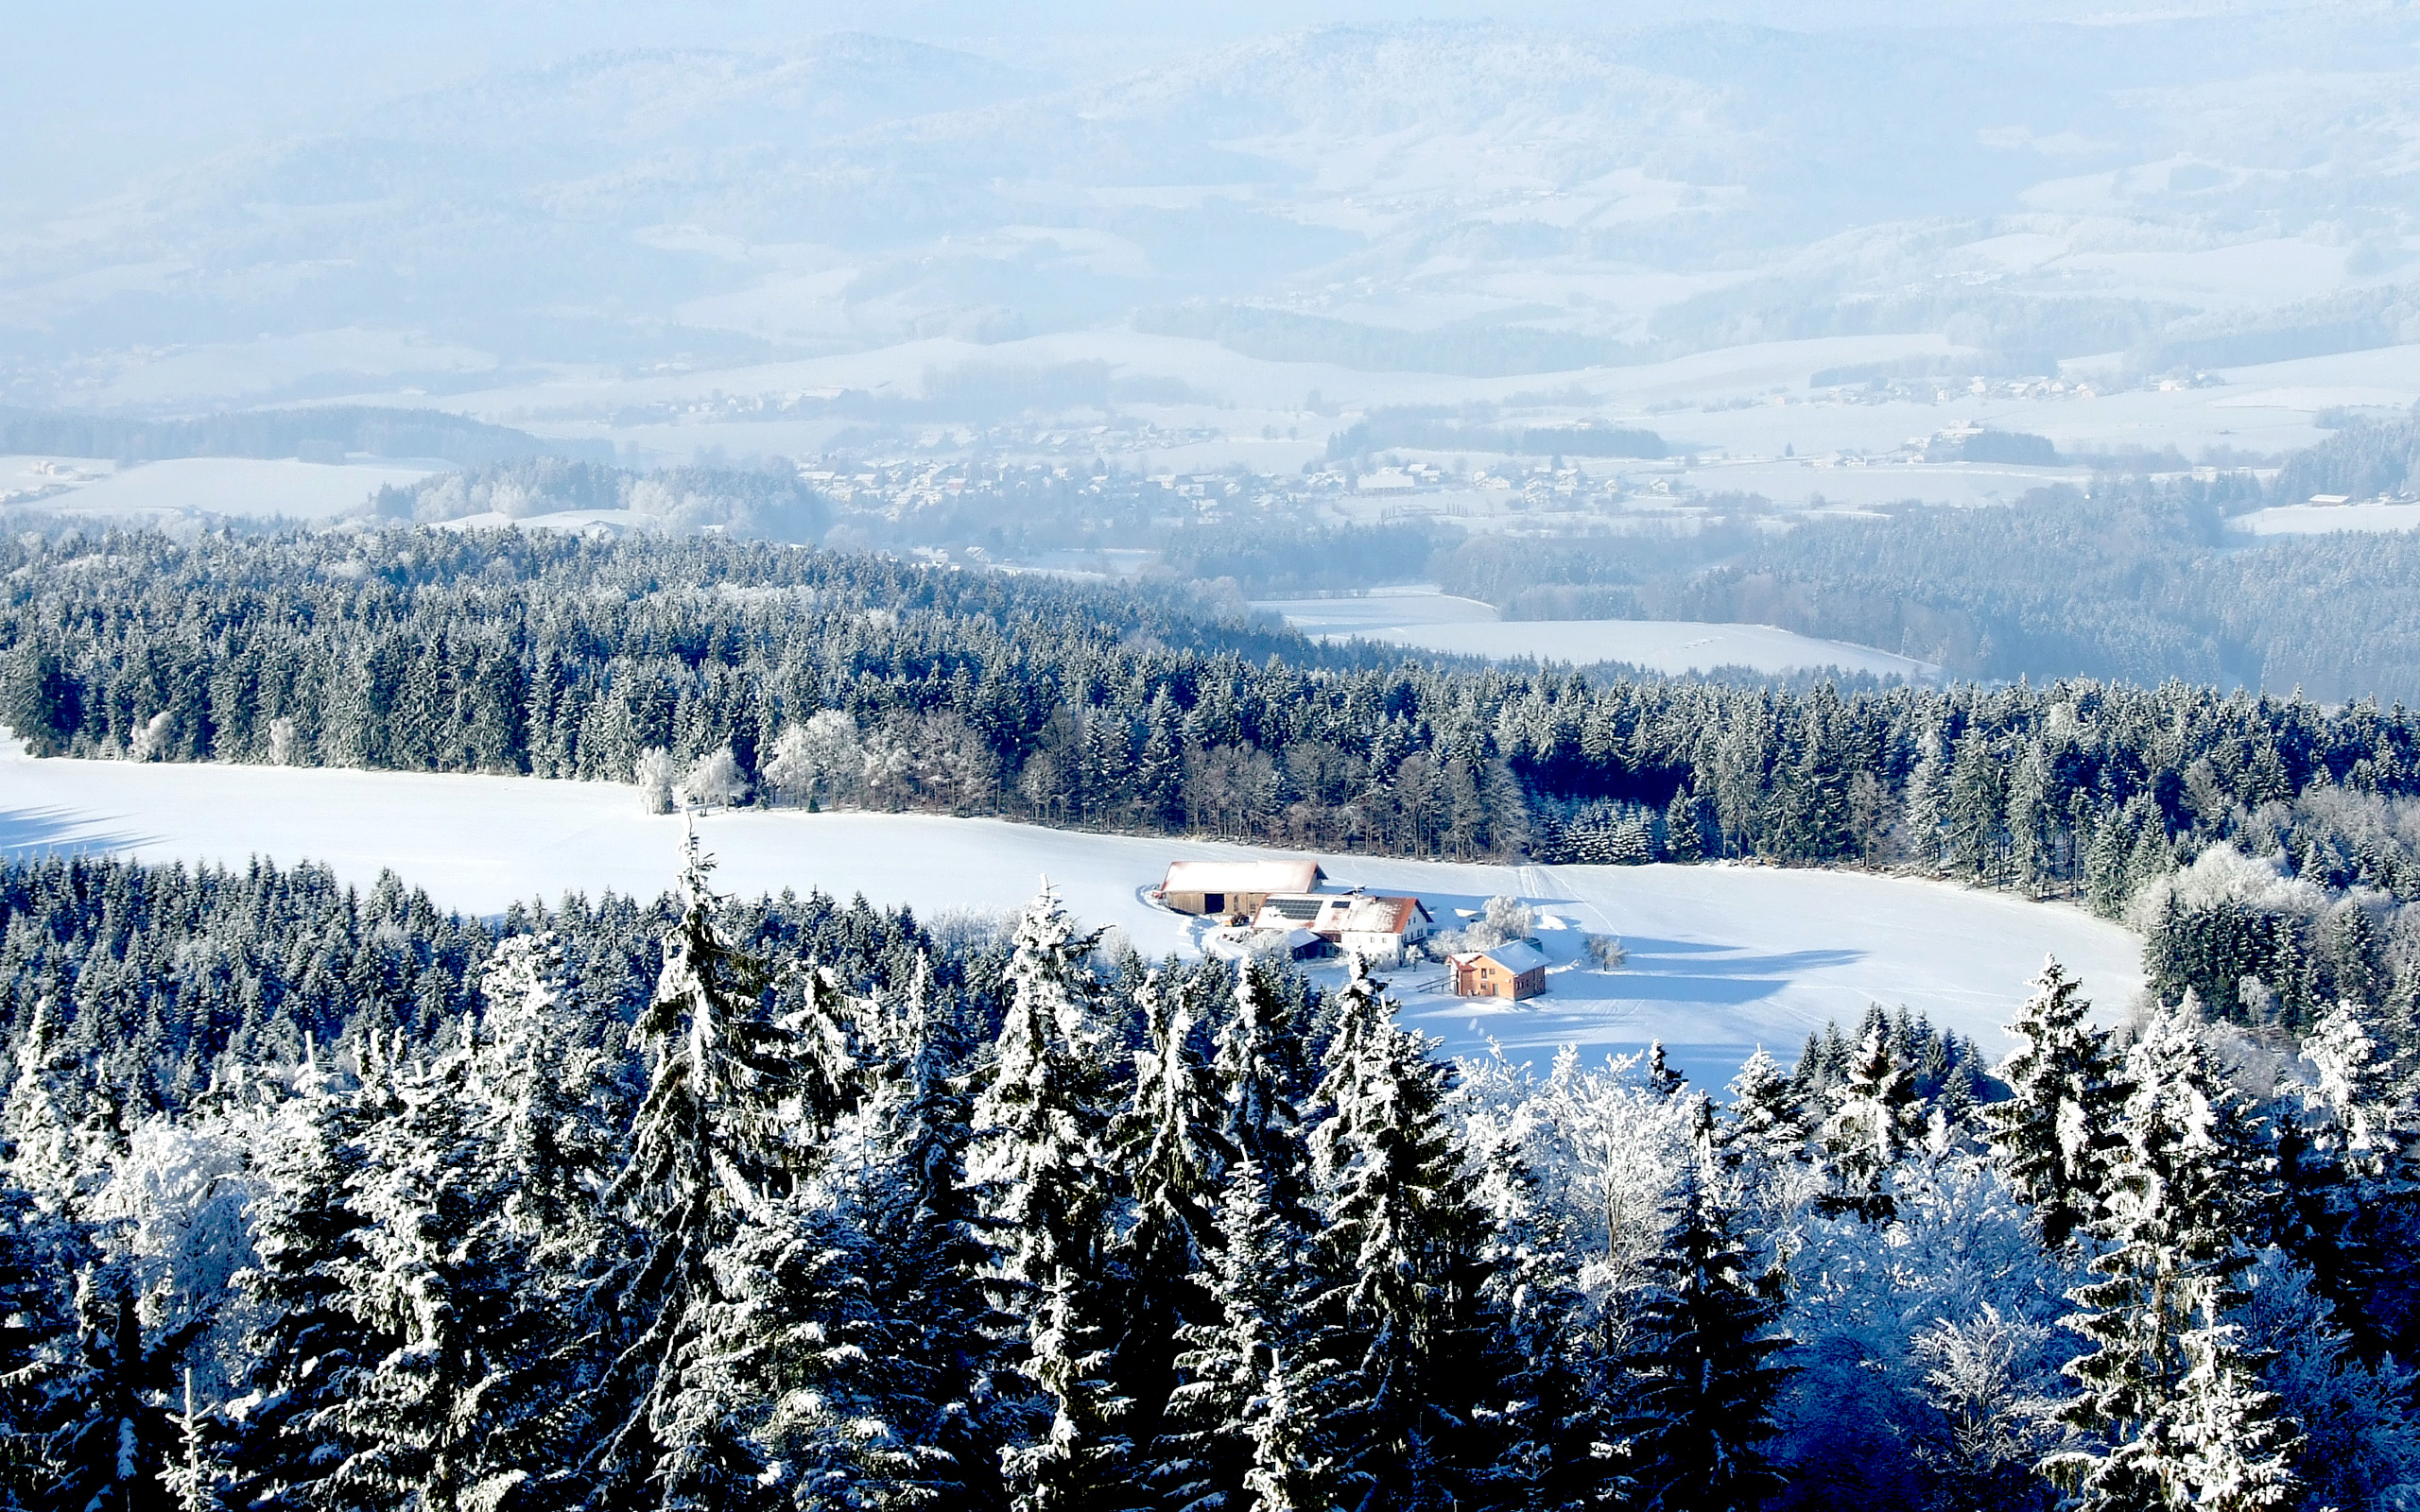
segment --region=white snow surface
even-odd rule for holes
[[[1251,607],[1280,615],[1292,627],[1322,641],[1358,638],[1438,652],[1502,659],[1534,658],[1582,664],[1617,660],[1671,675],[1739,665],[1765,672],[1830,666],[1882,675],[1923,679],[1939,671],[1930,663],[1856,644],[1814,638],[1771,626],[1685,621],[1577,620],[1498,621],[1495,608],[1483,602],[1442,593],[1432,586],[1409,585],[1341,597],[1255,601]]]
[[[1924,678],[1939,670],[1933,665],[1893,653],[1848,643],[1813,638],[1771,626],[1681,621],[1547,620],[1376,628],[1356,632],[1363,638],[1443,653],[1476,655],[1498,660],[1530,658],[1580,664],[1615,661],[1672,674],[1738,665],[1764,672],[1831,666],[1886,676]]]
[[[2370,504],[2359,506],[2312,506],[2308,504],[2273,507],[2247,513],[2234,522],[2236,527],[2256,536],[2309,535],[2349,532],[2398,532],[2420,528],[2420,505],[2397,504]]]
[[[193,456],[125,467],[41,504],[49,512],[130,517],[194,513],[262,519],[329,520],[359,508],[382,486],[409,487],[439,468],[391,462],[366,465],[307,462],[295,460]]]
[[[1517,1005],[1447,996],[1441,966],[1409,964],[1390,973],[1406,1019],[1462,1056],[1499,1041],[1514,1058],[1543,1061],[1564,1041],[1616,1052],[1660,1039],[1703,1082],[1719,1083],[1759,1043],[1788,1061],[1809,1031],[1835,1018],[1852,1025],[1871,1003],[1909,1005],[2001,1053],[2004,1024],[2048,954],[2075,971],[2105,1014],[2122,1011],[2141,988],[2137,936],[2079,910],[1931,882],[1845,872],[1747,867],[1516,867],[1365,858],[1322,854],[1334,886],[1418,895],[1447,924],[1497,893],[1525,898],[1541,915],[1537,940],[1552,961],[1547,995]],[[350,885],[368,885],[389,868],[447,907],[493,915],[515,900],[556,899],[568,890],[655,896],[673,881],[684,821],[643,815],[631,787],[520,778],[31,759],[0,746],[0,853],[104,852],[153,862],[321,861]],[[1108,835],[938,816],[742,810],[699,816],[700,840],[719,859],[718,886],[736,894],[815,889],[918,910],[1010,910],[1032,898],[1045,875],[1085,921],[1120,929],[1146,955],[1199,951],[1203,921],[1168,913],[1147,899],[1171,859],[1267,857],[1288,853],[1218,842]],[[1628,969],[1607,975],[1580,966],[1583,931],[1619,936],[1629,948]]]

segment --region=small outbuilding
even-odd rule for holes
[[[1528,942],[1513,942],[1490,949],[1452,954],[1447,957],[1454,993],[1462,997],[1485,996],[1519,1000],[1544,993],[1547,956]]]
[[[1252,919],[1272,894],[1312,892],[1326,876],[1316,860],[1236,861],[1182,861],[1171,864],[1157,896],[1167,907],[1178,913]]]

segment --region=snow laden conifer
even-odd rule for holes
[[[1726,1166],[1757,1165],[1771,1166],[1806,1160],[1807,1133],[1794,1089],[1769,1053],[1760,1046],[1744,1063],[1728,1086],[1727,1116],[1718,1125],[1717,1146]]]
[[[1762,1446],[1775,1434],[1773,1403],[1789,1369],[1776,1359],[1790,1344],[1775,1328],[1783,1304],[1751,1271],[1752,1256],[1720,1187],[1711,1108],[1701,1096],[1692,1113],[1693,1153],[1684,1164],[1668,1209],[1669,1219],[1663,1245],[1646,1263],[1652,1285],[1635,1319],[1636,1343],[1628,1359],[1629,1441],[1624,1457],[1636,1487],[1629,1503],[1654,1512],[1753,1512],[1781,1482]]]
[[[1619,1506],[1633,1486],[1621,1459],[1616,1364],[1604,1348],[1602,1299],[1572,1238],[1572,1216],[1547,1196],[1523,1153],[1525,1111],[1492,1128],[1475,1116],[1465,1133],[1478,1146],[1477,1200],[1491,1223],[1480,1299],[1486,1324],[1503,1358],[1495,1399],[1479,1412],[1498,1444],[1493,1463],[1478,1469],[1473,1489],[1487,1505],[1581,1509]],[[1559,1057],[1557,1075],[1568,1078],[1568,1067]]]
[[[2229,1314],[2242,1299],[2238,1280],[2253,1260],[2245,1241],[2257,1152],[2246,1108],[2210,1055],[2190,999],[2158,1010],[2128,1051],[2124,1070],[2130,1090],[2122,1111],[2127,1145],[2118,1156],[2092,1231],[2104,1248],[2090,1263],[2098,1278],[2070,1294],[2079,1308],[2066,1320],[2091,1347],[2066,1367],[2081,1391],[2063,1407],[2063,1418],[2100,1446],[2053,1455],[2044,1469],[2087,1512],[2192,1504],[2238,1511],[2279,1503],[2290,1486],[2289,1457],[2295,1435],[2258,1381],[2257,1363],[2238,1348]]]
[[[977,1274],[987,1254],[976,1237],[972,1194],[962,1180],[969,1102],[932,1001],[930,962],[920,955],[897,996],[862,1005],[864,1100],[845,1129],[843,1145],[856,1156],[827,1178],[843,1189],[859,1257],[863,1307],[878,1332],[850,1338],[833,1330],[839,1349],[868,1351],[850,1372],[832,1360],[816,1401],[798,1399],[774,1427],[783,1457],[801,1463],[800,1485],[844,1505],[849,1495],[873,1505],[984,1505],[996,1502],[1000,1443],[1009,1435],[987,1392],[990,1345],[982,1327],[986,1313]]]
[[[608,1416],[590,1461],[603,1504],[626,1505],[644,1493],[668,1506],[746,1506],[762,1494],[763,1467],[749,1443],[739,1404],[719,1400],[725,1381],[708,1368],[703,1335],[718,1298],[716,1258],[768,1200],[787,1193],[805,1156],[795,1141],[788,1034],[767,1020],[763,1002],[771,986],[766,964],[727,938],[717,923],[711,863],[691,836],[680,885],[681,915],[665,939],[665,959],[655,993],[631,1030],[650,1064],[650,1084],[633,1123],[628,1163],[606,1194],[641,1231],[639,1253],[614,1279],[614,1304],[628,1332],[603,1384]]]
[[[1002,1364],[1031,1385],[1040,1430],[1009,1455],[1016,1506],[1037,1512],[1082,1507],[1110,1512],[1137,1499],[1129,1480],[1132,1447],[1118,1423],[1125,1406],[1104,1379],[1109,1202],[1114,1168],[1105,1146],[1101,1103],[1102,1035],[1096,1022],[1098,985],[1083,963],[1098,936],[1080,935],[1047,885],[1018,919],[1007,976],[1009,998],[988,1081],[975,1101],[967,1179],[979,1197],[979,1230],[991,1254],[983,1275],[997,1313]]]
[[[78,1351],[45,1371],[36,1425],[40,1437],[40,1482],[27,1506],[84,1512],[120,1512],[163,1505],[167,1469],[184,1447],[183,1425],[176,1410],[185,1353],[210,1322],[206,1316],[192,1317],[164,1332],[146,1327],[135,1280],[121,1260],[98,1257],[87,1263],[74,1280]]]
[[[2013,1190],[2031,1206],[2045,1246],[2059,1251],[2089,1228],[2124,1141],[2118,1119],[2126,1095],[2105,1037],[2085,1021],[2091,1005],[2080,995],[2080,984],[2054,960],[2048,960],[2008,1032],[2017,1046],[1998,1070],[2013,1096],[1983,1110],[1995,1160]]]
[[[2375,1366],[2383,1362],[2391,1347],[2402,1245],[2396,1234],[2412,1192],[2400,1140],[2407,1113],[2394,1090],[2401,1056],[2382,1048],[2355,1005],[2340,1004],[2324,1015],[2302,1044],[2303,1058],[2316,1074],[2308,1086],[2290,1082],[2282,1091],[2300,1093],[2300,1105],[2273,1108],[2272,1170],[2263,1237],[2304,1265],[2358,1354]]]
[[[1322,1450],[1318,1383],[1330,1376],[1326,1363],[1313,1357],[1303,1319],[1313,1281],[1302,1262],[1303,1234],[1277,1203],[1274,1185],[1254,1161],[1246,1159],[1231,1164],[1219,1195],[1212,1239],[1193,1281],[1207,1299],[1203,1316],[1180,1328],[1175,1364],[1180,1379],[1168,1400],[1166,1429],[1154,1445],[1150,1480],[1166,1503],[1181,1507],[1235,1505],[1239,1488],[1267,1506],[1323,1507],[1334,1488],[1332,1458]]]
[[[1833,1108],[1819,1136],[1830,1173],[1831,1188],[1816,1200],[1817,1211],[1832,1215],[1850,1213],[1871,1224],[1888,1220],[1896,1209],[1889,1188],[1891,1174],[1901,1154],[1921,1130],[1921,1112],[1912,1077],[1876,1012],[1850,1057],[1845,1080],[1833,1091]]]
[[[1327,1432],[1355,1503],[1374,1495],[1377,1504],[1413,1503],[1454,1494],[1422,1467],[1470,1460],[1470,1404],[1494,1395],[1476,1325],[1485,1225],[1443,1114],[1450,1073],[1428,1057],[1428,1040],[1393,1023],[1392,1004],[1357,956],[1334,1005],[1335,1025],[1316,1096],[1322,1117],[1310,1139],[1325,1290],[1319,1314],[1332,1332],[1322,1346],[1340,1367],[1332,1383]]]
[[[1305,1079],[1301,1035],[1287,1004],[1259,964],[1247,961],[1236,964],[1233,1009],[1218,1030],[1211,1071],[1225,1108],[1219,1131],[1224,1149],[1234,1158],[1252,1161],[1271,1189],[1272,1199],[1281,1211],[1300,1213],[1307,1195],[1305,1143],[1298,1098]]]
[[[552,1382],[524,1378],[531,1336],[543,1332],[544,1314],[527,1304],[526,1250],[498,1220],[508,1188],[478,1129],[468,1030],[435,1061],[393,1068],[379,1115],[364,1130],[346,1201],[362,1221],[333,1268],[340,1288],[332,1301],[354,1321],[356,1339],[367,1345],[347,1393],[323,1418],[332,1428],[328,1446],[342,1454],[325,1485],[338,1501],[374,1506],[415,1504],[431,1512],[485,1504],[529,1474],[512,1460],[514,1449],[529,1447],[517,1420]]]
[[[1132,1402],[1127,1430],[1141,1443],[1156,1435],[1161,1407],[1173,1388],[1177,1329],[1204,1312],[1204,1302],[1195,1280],[1209,1240],[1219,1173],[1232,1158],[1218,1130],[1223,1113],[1215,1087],[1191,1048],[1194,1024],[1188,995],[1150,971],[1135,987],[1132,1005],[1142,1019],[1149,1045],[1135,1054],[1133,1089],[1128,1107],[1113,1125],[1112,1139],[1116,1164],[1130,1184],[1132,1215],[1114,1247],[1112,1261],[1123,1282],[1116,1374],[1119,1394]]]
[[[235,1288],[253,1319],[242,1341],[248,1366],[233,1407],[235,1477],[230,1492],[233,1504],[274,1512],[315,1505],[320,1483],[341,1460],[336,1419],[354,1391],[368,1353],[380,1347],[345,1305],[347,1272],[358,1260],[365,1219],[353,1203],[363,1159],[357,1141],[363,1122],[355,1097],[306,1045],[303,1064],[294,1072],[294,1093],[274,1110],[258,1158],[257,1189],[250,1215],[254,1263],[235,1277]]]

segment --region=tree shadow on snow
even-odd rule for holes
[[[140,844],[150,837],[131,832],[95,828],[91,815],[71,808],[0,809],[0,858],[26,859],[46,854],[109,852]]]

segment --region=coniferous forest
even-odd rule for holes
[[[38,755],[511,773],[631,783],[632,801],[912,808],[1378,853],[1616,864],[1724,859],[1895,868],[2078,902],[2142,930],[2151,994],[2095,1018],[2051,962],[1991,1066],[1970,1041],[1879,1008],[1711,1087],[1664,1057],[1443,1064],[1362,969],[1325,991],[1284,966],[1140,960],[1040,897],[1010,925],[934,920],[826,897],[721,898],[700,853],[663,899],[580,896],[465,919],[390,877],[359,893],[313,866],[227,870],[43,857],[0,862],[0,973],[10,1059],[0,1150],[0,1486],[23,1507],[1912,1508],[2401,1508],[2420,1502],[2411,1129],[2420,1080],[2420,721],[2407,712],[2194,688],[1773,685],[1498,667],[1308,642],[1172,588],[1099,588],[714,539],[607,541],[402,529],[173,540],[140,532],[0,541],[0,719]]]
[[[1725,1088],[1700,1089],[1658,1053],[1600,1063],[1441,1065],[1361,971],[1325,993],[1283,968],[1146,961],[1107,951],[1044,894],[1006,929],[939,938],[912,918],[812,897],[734,903],[695,851],[674,892],[461,919],[391,881],[358,896],[312,868],[215,871],[57,859],[1,869],[17,1016],[0,1239],[8,1494],[25,1507],[1907,1507],[2399,1506],[2420,1485],[2409,1359],[2420,1315],[2404,1260],[2420,1221],[2399,1140],[2413,1078],[2358,1006],[2332,1006],[2293,1053],[2171,1004],[2118,1036],[2099,1029],[2054,962],[2013,1024],[2019,1051],[1987,1080],[1958,1040],[1878,1011],[1786,1073],[1760,1054]]]
[[[600,541],[422,530],[172,541],[147,532],[0,541],[0,720],[42,754],[530,774],[638,783],[644,799],[922,809],[1146,833],[1205,833],[1327,850],[1604,863],[1754,857],[1784,864],[1889,866],[2080,901],[2147,932],[2153,975],[2171,997],[2188,988],[2217,1015],[2299,1032],[2340,998],[2411,1017],[2420,997],[2420,717],[2400,706],[2330,705],[2171,683],[1794,689],[1405,660],[1368,646],[1333,647],[1216,612],[1177,590],[1100,589],[717,539]]]

